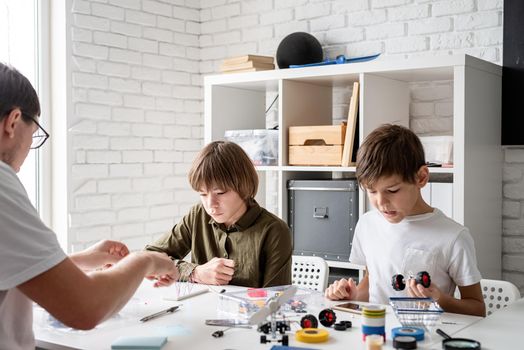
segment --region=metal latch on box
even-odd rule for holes
[[[316,218],[323,219],[328,218],[328,213],[327,215],[328,208],[326,207],[314,207],[314,212],[313,217]]]

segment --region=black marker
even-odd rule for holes
[[[156,313],[142,318],[143,319],[140,319],[141,322],[145,322],[158,317],[165,315],[169,313],[173,313],[175,311],[180,307],[178,305]]]

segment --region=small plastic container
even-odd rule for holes
[[[219,295],[219,299],[217,309],[219,315],[229,318],[245,320],[249,319],[252,315],[265,306],[268,300],[283,293],[290,286],[275,286],[277,287],[260,288],[237,291],[227,292]],[[305,310],[313,295],[318,292],[302,288],[297,288],[296,294],[280,308],[279,312],[283,313],[288,312],[292,313],[301,312],[300,310]]]
[[[372,334],[367,336],[365,341],[366,345],[366,350],[381,350],[384,343],[384,338],[382,335]]]
[[[443,164],[453,164],[453,136],[423,136],[419,137],[424,149],[426,161],[429,162]]]
[[[278,165],[278,130],[253,129],[251,130],[226,130],[224,136],[226,140],[236,143],[243,149],[252,161],[254,165],[259,166]]]
[[[404,328],[410,326],[429,328],[436,325],[444,311],[432,298],[422,298],[400,297],[390,297],[390,304],[392,307],[398,320]]]

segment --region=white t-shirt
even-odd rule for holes
[[[32,205],[24,188],[12,168],[0,160],[0,349],[34,349],[35,345],[34,336],[32,328],[32,301],[15,287],[46,271],[65,259],[66,255],[60,247],[55,234],[41,221],[36,210]]]
[[[407,217],[397,224],[389,223],[376,209],[364,214],[357,223],[350,259],[352,263],[366,265],[369,273],[369,302],[387,304],[390,296],[408,296],[407,291],[395,291],[391,283],[393,274],[402,274],[407,279],[411,273],[414,277],[419,271],[426,271],[430,274],[431,280],[443,293],[453,295],[456,286],[468,286],[479,282],[481,278],[477,265],[474,243],[468,229],[445,216],[440,210],[435,208],[432,213]]]

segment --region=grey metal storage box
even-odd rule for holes
[[[342,180],[288,180],[289,209],[288,218],[293,237],[293,254],[319,256],[327,260],[348,261],[355,227],[358,217],[358,187],[356,179],[346,179]]]

